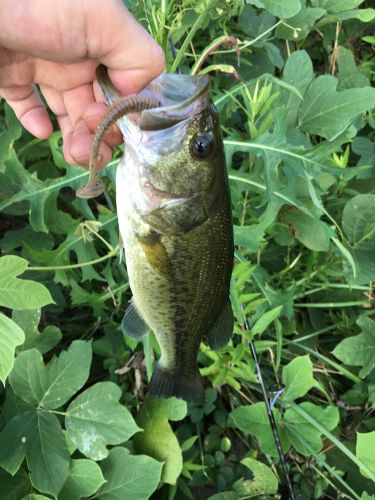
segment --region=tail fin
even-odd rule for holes
[[[200,405],[204,403],[204,391],[201,378],[198,372],[194,375],[190,376],[164,370],[158,365],[156,365],[149,385],[150,395],[165,399],[173,396],[185,400],[186,402]]]

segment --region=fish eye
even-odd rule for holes
[[[204,133],[202,134],[198,134],[193,137],[190,142],[190,151],[193,156],[198,159],[204,159],[208,157],[213,150],[214,143],[212,134],[208,133]]]

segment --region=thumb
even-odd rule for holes
[[[107,66],[110,79],[119,91],[124,95],[138,92],[163,71],[165,63],[165,58],[162,49],[140,24],[135,20],[120,0],[112,0],[105,2],[101,2],[100,12],[91,10],[91,15],[87,19],[87,39],[89,46],[89,53],[91,57],[96,59],[101,63]]]

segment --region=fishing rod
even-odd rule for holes
[[[281,441],[272,409],[277,398],[281,394],[282,390],[278,392],[271,402],[266,388],[264,382],[260,366],[259,364],[257,352],[253,340],[249,340],[249,344],[255,364],[258,381],[261,388],[262,394],[266,408],[269,422],[273,435],[284,475],[289,494],[290,500],[295,500],[295,496],[286,460],[282,447]],[[241,307],[243,314],[243,324],[242,326],[245,331],[250,332],[250,326],[242,304]],[[176,49],[172,37],[169,35],[169,42],[172,55],[174,60],[176,59]],[[181,75],[181,69],[177,66],[177,72]]]

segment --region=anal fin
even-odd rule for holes
[[[139,314],[136,308],[133,300],[131,300],[122,320],[121,325],[122,330],[124,334],[136,340],[140,339],[149,332],[150,328],[149,327]]]
[[[229,299],[228,300],[210,331],[208,333],[206,338],[207,342],[211,349],[218,350],[225,346],[229,341],[233,333],[234,323],[233,313]]]

